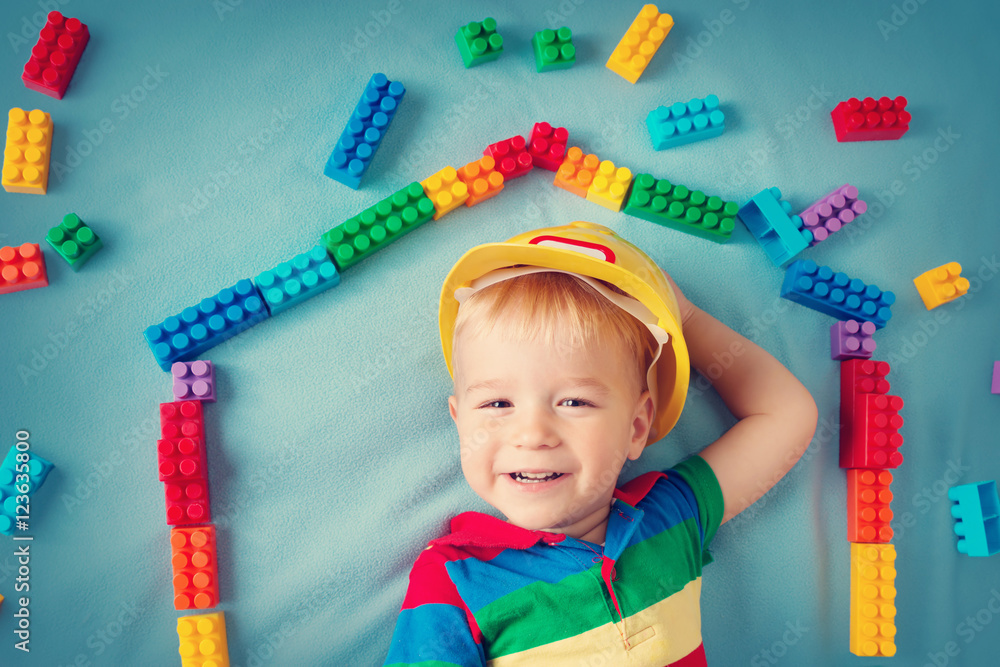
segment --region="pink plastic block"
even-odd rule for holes
[[[53,11],[48,14],[46,25],[41,29],[37,43],[32,49],[30,58],[23,70],[22,79],[26,87],[58,99],[62,99],[73,76],[79,60],[89,41],[89,31],[87,25],[74,18],[65,18],[59,11]]]
[[[810,247],[814,246],[824,240],[863,213],[867,211],[867,204],[862,200],[858,199],[858,189],[850,184],[845,184],[820,199],[800,214],[804,227],[812,233],[814,239],[809,243]]]
[[[566,148],[568,141],[568,132],[565,127],[553,128],[549,123],[543,122],[534,125],[530,138],[528,150],[532,157],[533,165],[554,172],[558,171],[565,158]]]
[[[532,155],[527,151],[524,137],[520,135],[492,144],[484,151],[484,155],[493,157],[496,163],[496,170],[502,174],[505,182],[528,173],[533,167]]]
[[[200,401],[188,401],[165,403],[160,403],[161,428],[162,438],[166,439],[185,438],[204,438],[204,431],[202,405]]]
[[[831,360],[843,360],[855,358],[870,359],[877,346],[872,337],[876,330],[874,323],[866,321],[847,320],[837,322],[831,326]]]
[[[216,402],[214,367],[212,362],[199,360],[191,362],[175,362],[171,368],[173,380],[173,392],[175,399],[179,401],[188,400],[198,400],[206,402]]]
[[[994,361],[991,393],[996,394],[1000,394],[1000,361]]]

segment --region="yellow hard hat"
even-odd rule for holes
[[[574,222],[568,225],[541,229],[520,234],[504,242],[479,245],[466,252],[452,268],[445,280],[440,298],[439,321],[443,353],[449,373],[454,376],[452,356],[455,321],[461,302],[473,292],[495,282],[528,272],[551,271],[568,273],[584,280],[602,294],[645,323],[661,345],[646,375],[656,411],[646,445],[665,436],[677,422],[685,402],[690,372],[688,352],[683,335],[679,310],[674,293],[662,270],[643,252],[607,227],[589,222]],[[626,298],[597,283],[594,279],[611,283],[633,299]]]

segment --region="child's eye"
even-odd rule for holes
[[[510,406],[510,402],[506,400],[500,399],[498,400],[491,401],[481,406],[481,407],[486,408],[504,408]]]
[[[571,405],[567,407],[582,407],[591,404],[584,399],[572,398],[564,399],[563,403],[572,402],[578,405]]]

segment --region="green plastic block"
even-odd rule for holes
[[[503,39],[496,31],[497,25],[495,19],[487,18],[480,22],[472,22],[460,28],[454,37],[466,69],[486,62],[495,60],[500,56],[503,50]]]
[[[739,209],[737,203],[727,202],[716,196],[709,197],[700,191],[692,191],[682,185],[675,185],[664,179],[657,179],[648,174],[640,174],[635,178],[632,190],[623,212],[630,215],[719,243],[724,243],[729,240],[735,226],[735,217]]]
[[[433,217],[435,210],[432,200],[428,198],[419,182],[414,182],[397,192],[323,234],[322,241],[340,272],[352,266]]]
[[[572,42],[572,31],[567,27],[563,27],[556,31],[546,29],[535,33],[532,39],[532,44],[535,55],[537,72],[539,73],[555,70],[567,69],[575,65],[575,48]]]
[[[78,271],[103,245],[99,237],[73,212],[65,216],[60,224],[50,229],[45,240],[52,246],[55,251],[67,261],[74,272]]]

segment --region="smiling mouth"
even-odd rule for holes
[[[561,477],[564,473],[528,473],[516,472],[507,474],[515,481],[528,484],[533,483],[547,482]]]

